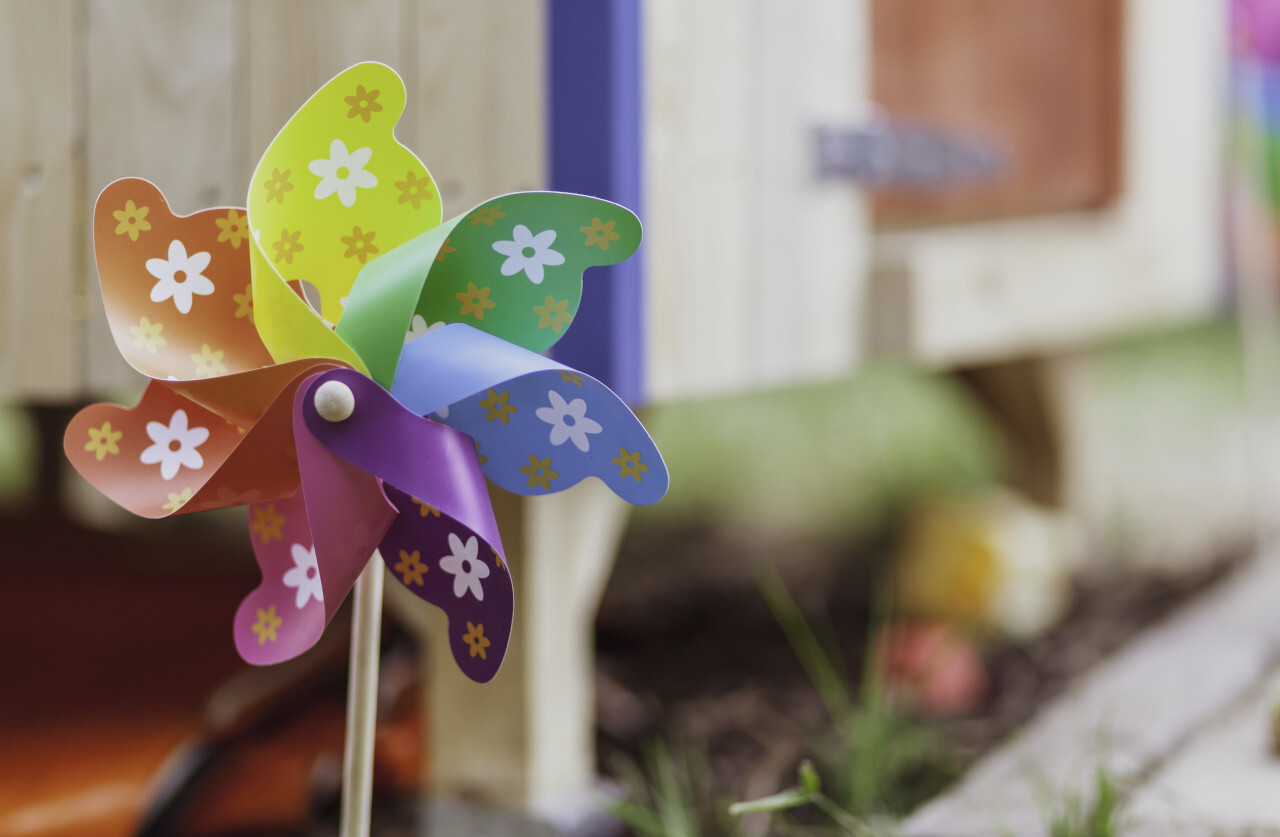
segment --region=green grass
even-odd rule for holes
[[[608,805],[609,811],[641,837],[733,837],[738,833],[734,824],[726,815],[725,805],[716,799],[712,790],[709,769],[697,755],[658,740],[646,746],[641,764],[622,756],[614,759],[611,767],[622,788],[624,796]]]
[[[810,806],[823,813],[842,833],[859,837],[891,837],[895,832],[892,822],[884,819],[862,819],[843,808],[822,791],[820,776],[811,761],[803,761],[797,771],[798,784],[794,787],[766,797],[750,801],[735,803],[727,810],[731,816],[742,816],[754,813],[778,814]]]
[[[1002,465],[1001,447],[992,426],[960,386],[950,379],[901,364],[876,363],[845,381],[657,407],[646,418],[671,472],[671,491],[661,504],[635,511],[636,526],[666,527],[715,522],[810,535],[865,535],[922,494],[949,493],[993,482]]]
[[[777,574],[766,570],[760,582],[764,597],[825,706],[828,724],[811,736],[810,747],[819,772],[826,780],[826,798],[864,825],[903,815],[947,785],[955,776],[959,762],[947,740],[932,725],[901,712],[885,699],[869,646],[865,655],[866,662],[859,685],[853,688],[842,666],[839,649],[825,647]],[[887,620],[887,606],[882,605],[874,615],[868,642],[876,635],[876,626]]]
[[[1061,802],[1056,810],[1052,811],[1047,822],[1049,837],[1116,837],[1120,832],[1119,819],[1120,795],[1114,782],[1105,768],[1098,768],[1095,774],[1094,792],[1091,800],[1087,803],[1078,795],[1070,795]]]
[[[0,403],[0,505],[16,501],[28,492],[35,483],[36,453],[36,429],[26,412],[19,407]]]
[[[669,835],[733,837],[741,832],[733,818],[760,812],[770,813],[775,830],[802,829],[797,833],[812,833],[818,815],[840,832],[863,837],[892,834],[893,820],[936,792],[955,776],[956,759],[943,737],[929,726],[899,712],[885,701],[870,664],[856,689],[845,674],[839,651],[825,646],[776,573],[767,570],[760,580],[761,591],[826,709],[826,720],[811,730],[807,746],[812,758],[800,763],[797,786],[757,799],[726,806],[715,798],[707,766],[693,754],[658,742],[647,747],[642,764],[620,759],[613,766],[626,797],[610,807],[612,813],[643,837]],[[805,821],[796,827],[793,816]]]

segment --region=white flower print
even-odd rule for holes
[[[490,576],[490,567],[477,559],[478,541],[475,536],[470,537],[465,546],[456,534],[450,533],[448,539],[452,554],[444,557],[440,560],[440,568],[454,576],[454,595],[461,599],[469,590],[479,601],[483,601],[483,592],[481,580]]]
[[[414,340],[445,326],[445,322],[441,321],[428,325],[423,317],[419,314],[414,314],[412,318],[410,328],[406,334],[405,341],[406,344]]]
[[[523,271],[529,280],[535,284],[540,284],[544,278],[544,266],[556,266],[565,263],[565,256],[550,248],[556,237],[556,230],[546,230],[534,236],[525,225],[515,225],[513,232],[513,240],[493,242],[492,249],[507,257],[501,267],[501,275],[511,276]]]
[[[330,160],[316,159],[309,162],[309,171],[322,178],[314,190],[314,199],[322,200],[336,193],[344,206],[351,207],[355,204],[357,188],[373,188],[378,182],[376,176],[364,169],[372,155],[372,149],[368,146],[349,153],[343,141],[335,138],[330,145]]]
[[[188,256],[185,245],[180,240],[173,240],[168,247],[168,259],[152,258],[146,261],[146,270],[159,280],[153,287],[150,294],[151,301],[159,303],[171,298],[180,313],[186,314],[190,312],[194,295],[208,296],[214,292],[214,285],[203,273],[210,263],[211,257],[208,252],[197,252]]]
[[[298,609],[302,609],[312,597],[318,602],[323,602],[323,593],[314,546],[309,549],[298,543],[294,543],[291,548],[291,553],[295,566],[284,573],[283,582],[287,587],[296,588],[295,604]]]
[[[538,408],[535,413],[538,418],[551,425],[550,441],[553,446],[562,445],[566,440],[571,441],[579,451],[586,452],[589,448],[588,434],[599,434],[603,429],[599,423],[586,417],[587,404],[583,398],[576,398],[567,403],[557,391],[552,390],[547,392],[551,406]]]
[[[188,417],[184,409],[174,411],[168,425],[155,421],[147,422],[146,431],[153,443],[140,454],[140,461],[145,464],[160,464],[163,480],[171,480],[183,466],[196,471],[204,467],[203,457],[196,449],[209,438],[210,431],[203,427],[188,427]]]

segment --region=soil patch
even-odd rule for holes
[[[750,566],[754,558],[797,549],[795,542],[775,543],[757,537],[749,544],[702,529],[628,540],[603,601],[597,625],[597,694],[601,771],[609,775],[620,754],[639,762],[647,745],[660,739],[706,763],[704,779],[712,795],[729,800],[759,797],[793,784],[797,765],[822,738],[827,718],[819,696],[748,572],[727,583],[724,562]],[[1247,552],[1240,548],[1198,572],[1169,577],[1121,576],[1078,583],[1070,612],[1054,630],[1026,644],[993,638],[982,649],[992,688],[980,710],[968,716],[930,722],[949,744],[956,772],[1014,731],[1077,677],[1132,637],[1226,577]],[[807,612],[816,632],[838,650],[855,692],[867,649],[877,571],[887,551],[883,545],[859,548],[811,542],[802,566],[829,568],[787,579],[791,591]],[[919,802],[941,789],[935,772],[913,790]]]

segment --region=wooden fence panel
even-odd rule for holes
[[[868,256],[864,202],[852,185],[816,179],[812,131],[821,125],[850,125],[867,108],[867,23],[865,3],[812,0],[783,7],[764,1],[719,0],[691,5],[671,0],[654,0],[644,6],[646,86],[645,141],[649,391],[654,400],[763,386],[850,369],[855,359],[863,269]]]
[[[888,231],[879,235],[870,285],[876,319],[869,329],[871,351],[903,355],[937,366],[974,365],[1073,349],[1123,332],[1202,318],[1212,313],[1222,297],[1222,172],[1224,83],[1228,73],[1228,37],[1221,3],[1125,0],[1119,99],[1122,104],[1120,163],[1123,176],[1116,198],[1105,209]]]
[[[421,3],[414,40],[417,62],[415,75],[408,80],[419,144],[415,149],[436,179],[448,219],[497,194],[546,187],[545,2],[508,3],[500,0],[460,3],[449,0],[425,0]]]
[[[217,205],[243,205],[243,181],[236,178],[237,161],[234,137],[238,127],[232,86],[236,71],[235,3],[192,0],[89,0],[87,7],[87,96],[86,193],[82,195],[88,280],[88,389],[97,394],[121,388],[140,390],[145,380],[123,360],[110,334],[96,278],[90,223],[97,194],[115,178],[134,176],[152,180],[166,196],[175,212],[184,215]]]
[[[78,106],[81,97],[80,34],[77,7],[71,3],[24,0],[0,4],[0,91],[0,146],[7,158],[0,170],[0,231],[4,231],[0,279],[0,396],[46,400],[64,398],[78,391],[82,383],[80,332],[74,322],[84,316],[82,272],[78,252],[79,207],[78,183],[80,175],[77,154],[83,138]]]
[[[407,76],[412,54],[409,37],[416,15],[415,4],[396,0],[254,0],[240,6],[244,44],[242,58],[244,73],[239,84],[245,119],[235,137],[242,143],[243,166],[238,181],[247,185],[254,166],[282,126],[321,85],[351,65],[364,61],[382,61]],[[404,120],[397,129],[399,140],[412,149],[416,144],[412,121]]]

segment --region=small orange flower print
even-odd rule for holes
[[[305,249],[299,240],[301,233],[300,229],[291,234],[287,229],[282,229],[281,238],[272,244],[272,249],[276,252],[274,263],[279,263],[282,259],[288,264],[292,264],[293,255]]]
[[[203,378],[215,377],[227,374],[227,368],[222,361],[225,354],[224,350],[212,350],[208,343],[204,343],[201,348],[201,352],[190,354],[191,359],[196,363],[196,375]]]
[[[540,317],[538,325],[539,330],[550,327],[555,334],[561,334],[564,326],[572,321],[573,317],[567,311],[570,300],[566,299],[557,303],[552,296],[547,296],[544,305],[534,307],[534,313]]]
[[[139,325],[129,327],[129,332],[135,336],[134,346],[140,348],[145,348],[152,356],[156,354],[157,348],[167,344],[167,340],[161,336],[163,325],[158,322],[153,323],[145,316],[140,318]]]
[[[371,231],[364,233],[360,226],[354,226],[350,236],[340,236],[342,243],[348,246],[344,256],[348,258],[358,258],[361,264],[365,264],[368,258],[379,253],[380,249],[372,243],[377,232]]]
[[[411,203],[414,210],[419,209],[424,200],[428,201],[433,197],[430,190],[431,182],[428,177],[420,178],[411,170],[406,173],[405,181],[395,181],[395,186],[401,193],[398,197],[398,203]]]
[[[240,215],[237,209],[233,208],[228,211],[227,217],[214,220],[220,231],[216,241],[221,242],[230,242],[234,249],[238,249],[242,241],[248,237],[249,231],[247,220],[247,216]]]
[[[373,113],[383,111],[382,105],[376,101],[380,94],[380,90],[367,91],[363,85],[357,85],[354,95],[345,97],[344,101],[351,107],[346,116],[350,118],[360,117],[365,123],[369,123]]]
[[[571,371],[562,371],[561,373],[562,381],[573,384],[579,387],[583,386],[583,380],[581,376]]]
[[[641,451],[629,452],[624,448],[619,447],[619,457],[614,457],[611,461],[620,467],[620,478],[632,477],[638,482],[642,482],[642,475],[650,470],[648,466],[641,462]]]
[[[238,305],[234,315],[237,318],[247,317],[251,323],[254,321],[252,287],[251,282],[245,286],[245,291],[241,294],[233,294],[233,301]]]
[[[254,509],[255,519],[251,526],[251,530],[258,533],[264,545],[274,539],[282,539],[282,527],[286,522],[286,518],[276,512],[274,504],[268,504],[267,506]]]
[[[276,631],[284,621],[276,615],[276,608],[273,604],[267,610],[257,609],[257,621],[251,628],[258,637],[259,646],[268,641],[275,642],[277,638]]]
[[[467,292],[455,294],[455,298],[463,304],[460,310],[462,316],[473,314],[478,321],[483,321],[485,311],[496,308],[496,303],[489,298],[491,287],[477,288],[474,283],[468,283]]]
[[[95,454],[96,460],[100,462],[108,455],[119,454],[118,441],[123,437],[123,431],[113,430],[110,422],[105,422],[100,428],[89,428],[88,433],[90,441],[84,446],[86,451]]]
[[[446,254],[457,252],[455,248],[450,244],[451,238],[447,238],[437,254],[435,260],[442,263]]]
[[[500,211],[500,205],[493,205],[495,206],[480,209],[467,217],[471,220],[471,226],[475,226],[483,223],[485,226],[492,227],[495,221],[499,218],[507,217],[505,213]]]
[[[610,241],[619,241],[621,236],[614,231],[616,221],[603,222],[598,218],[593,218],[590,226],[581,227],[579,231],[587,236],[584,243],[586,247],[597,246],[603,251],[608,251]]]
[[[551,469],[551,457],[540,459],[531,454],[529,458],[529,465],[521,467],[521,471],[529,476],[528,487],[532,488],[536,486],[546,490],[550,489],[550,481],[559,477],[559,473]]]
[[[272,176],[262,183],[268,194],[266,202],[270,204],[273,200],[282,204],[286,193],[294,189],[294,184],[290,183],[291,169],[286,169],[283,173],[277,168],[273,168]]]
[[[186,487],[179,493],[168,493],[168,501],[162,507],[163,509],[176,512],[184,506],[191,500],[193,495],[191,487]]]
[[[149,213],[149,207],[137,207],[133,200],[128,200],[122,210],[113,211],[113,215],[118,222],[114,233],[120,235],[127,234],[131,241],[137,242],[140,233],[151,230],[151,223],[145,219]]]
[[[419,506],[420,514],[421,517],[433,516],[437,518],[441,516],[440,510],[416,498],[412,498],[412,501]]]
[[[403,549],[399,551],[400,561],[394,566],[394,570],[401,574],[402,581],[407,586],[414,584],[421,586],[424,582],[423,574],[429,571],[429,567],[421,562],[419,549],[408,552]]]
[[[517,407],[509,403],[510,392],[497,393],[492,388],[487,391],[488,398],[481,400],[478,405],[488,411],[486,418],[489,422],[498,420],[505,425],[509,425],[509,416],[517,411]]]
[[[490,640],[484,636],[483,624],[474,624],[468,621],[467,626],[467,632],[462,639],[468,644],[471,658],[478,656],[483,660],[487,659],[486,649],[491,645]]]

